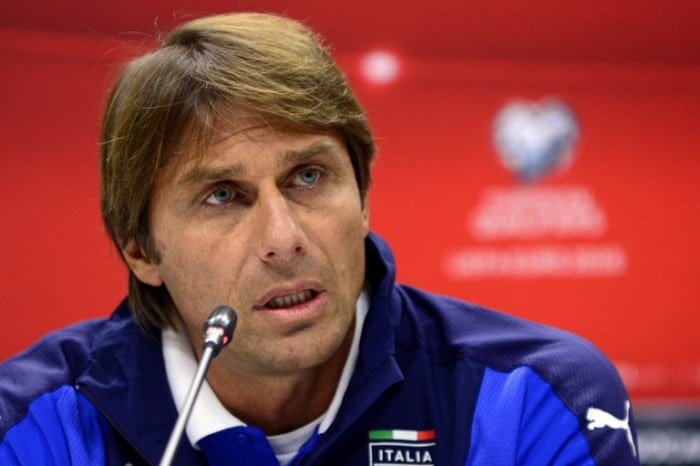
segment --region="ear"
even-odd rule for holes
[[[122,248],[123,255],[130,269],[139,280],[144,283],[152,286],[157,287],[163,284],[163,280],[160,275],[160,271],[158,265],[149,258],[135,239],[129,239]]]
[[[369,231],[369,210],[370,212],[369,206],[369,202],[367,198],[367,196],[365,196],[365,198],[362,203],[362,210],[363,224],[365,231],[366,235]]]

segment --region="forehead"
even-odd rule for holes
[[[207,142],[201,138],[185,137],[179,148],[168,163],[159,171],[158,178],[163,179],[186,181],[191,177],[196,177],[199,172],[221,167],[243,174],[252,167],[264,162],[271,166],[284,166],[288,164],[301,162],[321,154],[343,156],[349,163],[349,156],[339,132],[331,130],[326,131],[276,126],[271,125],[261,118],[247,116],[236,119],[233,123],[216,127]]]

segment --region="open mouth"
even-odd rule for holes
[[[297,293],[289,295],[276,297],[270,300],[265,304],[265,308],[270,309],[276,309],[293,307],[307,302],[313,299],[319,293],[313,290],[307,289]]]

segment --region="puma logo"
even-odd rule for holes
[[[588,430],[591,430],[608,427],[614,429],[621,429],[625,431],[627,439],[632,450],[632,454],[636,457],[636,450],[629,422],[630,401],[625,401],[626,413],[623,419],[618,418],[607,412],[598,408],[593,407],[589,407],[586,413],[586,418],[588,422]]]

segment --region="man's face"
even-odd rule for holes
[[[150,233],[162,260],[157,263],[146,260],[131,268],[141,280],[154,286],[165,285],[178,309],[190,339],[199,347],[202,323],[214,307],[221,304],[231,305],[237,311],[238,323],[231,346],[218,359],[239,371],[268,373],[296,371],[316,367],[334,355],[346,337],[354,318],[355,305],[364,281],[364,239],[368,232],[368,211],[360,196],[347,150],[335,133],[286,132],[258,124],[248,123],[221,141],[197,164],[186,154],[176,158],[158,173],[150,198]]]

